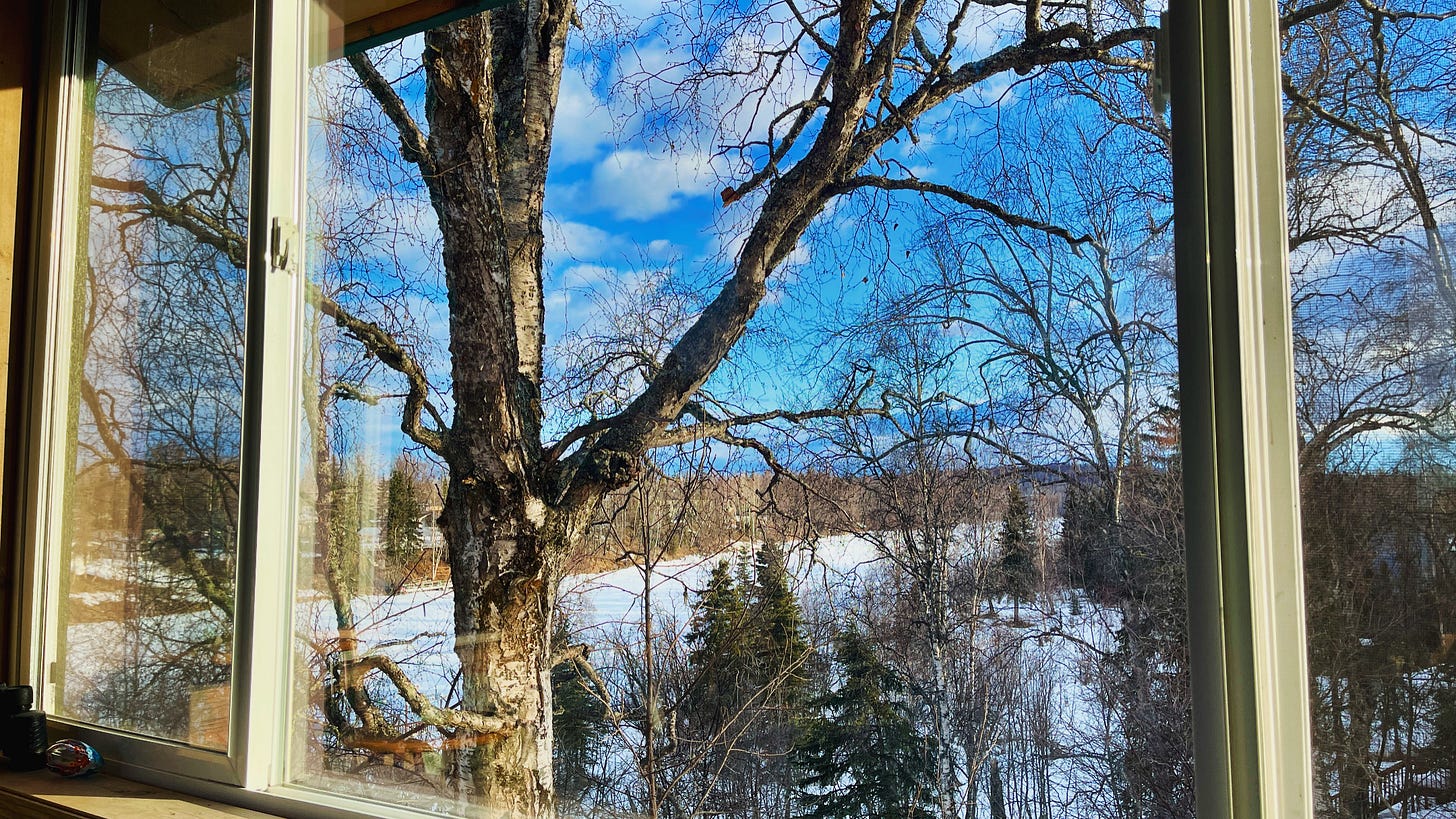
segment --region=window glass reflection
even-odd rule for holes
[[[227,746],[233,644],[250,156],[251,7],[244,4],[121,3],[104,0],[92,12],[97,27],[87,89],[70,362],[68,464],[73,470],[66,482],[55,711],[69,718],[214,748]]]
[[[1450,248],[1456,192],[1451,137],[1452,78],[1456,73],[1456,20],[1448,4],[1415,0],[1387,5],[1352,3],[1303,13],[1291,3],[1284,41],[1285,99],[1296,384],[1314,753],[1316,816],[1349,818],[1448,815],[1456,809],[1451,768],[1456,757],[1456,623],[1456,454],[1450,442],[1456,423],[1456,293]]]

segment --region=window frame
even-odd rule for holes
[[[290,685],[288,641],[254,641],[255,633],[291,633],[292,488],[297,434],[286,411],[262,412],[263,407],[288,407],[301,377],[293,368],[302,286],[297,253],[274,257],[274,223],[285,229],[277,237],[287,241],[287,227],[301,221],[304,56],[306,0],[257,0],[254,10],[253,139],[250,151],[248,267],[236,594],[228,749],[221,751],[103,728],[50,714],[50,733],[84,740],[96,746],[115,768],[172,772],[180,778],[252,789],[267,787],[284,741],[285,717],[251,720],[253,714],[287,714]],[[64,506],[59,502],[68,468],[61,445],[68,385],[62,362],[69,361],[73,292],[80,191],[74,148],[83,141],[86,19],[83,0],[64,0],[47,5],[45,110],[41,113],[42,181],[36,218],[35,300],[31,307],[33,355],[27,366],[26,512],[19,522],[22,551],[22,616],[18,624],[20,677],[35,686],[40,708],[49,697],[60,601],[47,591],[60,587],[62,549],[54,546]],[[281,513],[259,516],[259,509],[275,509]],[[263,480],[281,473],[288,480]],[[259,566],[282,567],[259,573]]]
[[[1175,128],[1173,160],[1182,413],[1198,812],[1208,818],[1312,816],[1313,790],[1296,460],[1281,101],[1279,77],[1278,15],[1273,0],[1171,0],[1166,54]],[[419,817],[417,811],[288,783],[293,688],[291,639],[270,641],[258,635],[291,634],[299,429],[286,409],[302,385],[294,356],[302,339],[304,168],[309,0],[258,0],[255,7],[253,131],[249,271],[248,293],[242,481],[230,742],[226,754],[50,718],[53,734],[87,739],[107,754],[109,768],[134,779],[260,810],[301,817]],[[76,168],[70,158],[81,125],[80,0],[43,0],[51,39],[44,45],[31,268],[35,272],[26,336],[31,342],[19,412],[26,446],[17,477],[25,492],[14,527],[21,565],[13,676],[35,684],[43,708],[57,602],[46,597],[59,581],[59,550],[46,547],[57,525],[57,477],[66,471],[53,448],[64,386],[55,375],[65,350],[75,243]],[[287,265],[275,266],[274,235],[292,244]]]
[[[1266,0],[1174,0],[1170,13],[1170,65],[1174,126],[1175,244],[1183,434],[1197,805],[1201,817],[1311,817],[1313,812],[1313,777],[1298,480],[1282,107],[1279,19],[1275,4]]]

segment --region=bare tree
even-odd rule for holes
[[[978,609],[990,590],[989,546],[986,536],[990,480],[964,447],[968,434],[960,413],[963,404],[952,396],[951,363],[956,347],[935,328],[891,323],[873,336],[857,369],[870,369],[880,393],[880,406],[875,413],[841,421],[828,432],[837,471],[861,486],[861,504],[836,507],[830,527],[856,533],[869,542],[890,568],[909,607],[915,640],[910,656],[924,656],[928,669],[906,669],[924,680],[919,687],[931,715],[929,735],[937,739],[934,793],[942,818],[960,816],[960,772],[979,749],[957,747],[955,684],[951,675],[958,648],[974,652]]]
[[[581,540],[599,498],[640,476],[644,458],[653,448],[712,438],[743,445],[742,427],[791,415],[783,410],[724,416],[693,402],[694,396],[739,340],[764,297],[769,277],[790,255],[812,223],[834,198],[866,190],[945,198],[1019,228],[1056,232],[1038,219],[1015,213],[978,194],[903,174],[882,153],[893,141],[914,137],[918,119],[997,77],[1078,61],[1147,69],[1138,46],[1154,33],[1120,4],[1069,6],[1029,3],[1019,24],[997,26],[990,45],[970,49],[966,26],[993,26],[983,5],[968,1],[942,7],[915,0],[882,7],[869,0],[810,6],[772,3],[724,16],[709,8],[687,8],[688,15],[738,31],[773,19],[786,38],[750,54],[707,51],[692,60],[679,99],[691,105],[693,82],[712,76],[750,76],[743,107],[759,106],[770,125],[761,150],[744,141],[740,178],[725,191],[724,202],[748,201],[746,238],[715,296],[706,302],[621,409],[580,424],[554,441],[543,439],[542,212],[557,96],[574,4],[530,0],[430,31],[424,37],[425,108],[421,119],[365,56],[349,60],[397,134],[401,157],[417,169],[439,226],[449,322],[451,412],[440,411],[426,366],[388,330],[321,296],[319,308],[404,382],[401,429],[415,445],[443,462],[449,475],[442,517],[455,595],[455,649],[462,667],[460,707],[428,703],[400,669],[374,656],[366,670],[389,681],[419,719],[460,734],[478,799],[499,809],[535,816],[552,813],[550,673],[555,591],[565,560]],[[128,192],[154,217],[195,229],[200,241],[219,248],[232,240],[141,189]],[[788,100],[765,76],[805,64],[816,79]]]
[[[1443,156],[1455,146],[1449,135],[1456,55],[1448,45],[1456,13],[1444,5],[1415,2],[1384,6],[1362,0],[1288,7],[1284,12],[1286,137],[1289,148],[1289,204],[1294,282],[1302,472],[1318,471],[1344,446],[1375,429],[1433,431],[1451,407],[1449,362],[1456,331],[1456,292],[1442,214],[1456,202],[1456,183]]]

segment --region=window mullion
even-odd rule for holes
[[[1205,0],[1172,6],[1172,38],[1181,390],[1186,457],[1185,466],[1199,816],[1211,817],[1309,817],[1312,782],[1294,421],[1290,302],[1288,289],[1277,16],[1270,0]]]
[[[296,345],[303,248],[295,227],[301,223],[304,48],[304,0],[260,0],[257,7],[256,111],[254,125],[254,192],[251,232],[247,368],[242,545],[239,563],[239,612],[232,739],[242,785],[260,789],[280,779],[288,696],[288,663],[291,627],[291,569],[293,562],[297,427],[294,413],[298,388]]]

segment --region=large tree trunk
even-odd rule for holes
[[[552,814],[552,717],[550,659],[557,571],[552,558],[563,546],[549,530],[526,521],[504,518],[481,486],[452,479],[443,515],[450,548],[455,607],[455,649],[462,666],[463,706],[470,711],[505,717],[515,728],[497,735],[478,736],[468,758],[475,794],[483,803],[510,816],[544,817]]]
[[[562,524],[578,516],[548,508],[540,440],[542,212],[551,129],[563,61],[566,25],[573,4],[529,0],[430,32],[426,37],[428,145],[427,184],[440,222],[449,305],[454,417],[442,447],[451,475],[442,518],[454,585],[456,652],[462,667],[463,708],[505,719],[513,726],[499,734],[478,736],[467,756],[476,797],[491,809],[510,816],[550,816],[553,812],[550,664],[554,606],[561,561],[579,529]]]

